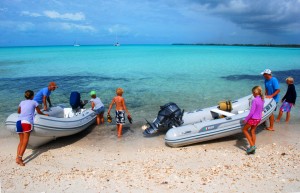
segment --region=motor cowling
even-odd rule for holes
[[[74,92],[71,92],[70,97],[70,104],[73,110],[77,110],[84,107],[88,102],[88,100],[83,100],[82,102],[81,98],[80,93],[76,91],[72,91]]]
[[[74,109],[78,109],[76,108],[80,107],[81,101],[81,97],[79,92],[75,91],[73,92],[71,92],[70,97],[70,104],[73,110]]]
[[[151,123],[146,120],[149,125],[149,127],[144,131],[144,135],[151,135],[158,132],[159,131],[166,131],[173,127],[177,127],[183,124],[182,115],[183,117],[184,110],[181,111],[181,109],[175,103],[171,102],[161,106],[160,107],[160,111],[159,111],[156,119]]]

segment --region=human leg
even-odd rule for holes
[[[104,123],[104,112],[102,113],[100,113],[100,124]]]
[[[253,146],[255,146],[256,138],[256,130],[257,126],[251,126],[251,131],[250,129],[253,144]]]
[[[122,133],[122,129],[123,125],[125,122],[125,111],[123,110],[119,110],[121,111],[116,111],[116,120],[118,132],[118,137],[121,137]]]
[[[276,131],[273,129],[274,123],[274,114],[272,113],[273,114],[269,117],[270,127],[266,128],[267,130],[272,131]]]
[[[27,147],[30,135],[30,132],[25,132],[23,136],[23,141],[21,147],[19,156],[23,156],[24,153]]]
[[[246,123],[242,130],[244,134],[247,139],[250,146],[253,146],[253,141],[251,136],[248,131],[248,129],[252,126],[250,125],[247,123]]]
[[[286,115],[286,121],[284,122],[288,123],[290,119],[290,112],[287,112]]]
[[[22,148],[24,134],[22,133],[17,134],[19,135],[19,140],[20,140],[18,145],[16,159],[16,163],[21,165],[22,162],[23,164],[22,155],[20,158],[21,146]]]
[[[282,117],[283,112],[284,111],[280,110],[278,116],[276,120],[276,122],[280,122],[281,117]]]
[[[100,119],[100,114],[97,114],[96,121],[97,125],[101,124],[100,123],[101,117]]]
[[[123,125],[121,124],[117,124],[117,128],[118,136],[119,139],[122,135],[122,129]]]
[[[26,166],[25,165],[22,159],[23,156],[28,144],[30,133],[31,132],[24,132],[26,133],[19,134],[20,138],[20,143],[18,147],[18,153],[17,157],[16,162],[17,163],[22,166]]]

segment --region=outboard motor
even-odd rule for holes
[[[73,110],[74,109],[78,109],[76,108],[80,107],[80,102],[81,100],[80,93],[76,91],[72,92],[71,91],[70,98],[70,104]]]
[[[80,93],[76,91],[72,92],[71,91],[70,98],[70,104],[73,110],[75,110],[79,108],[83,108],[85,104],[89,103],[88,102],[87,100],[84,100],[84,103],[81,99]]]
[[[182,110],[174,103],[171,102],[164,105],[165,106],[160,106],[160,110],[156,119],[151,123],[146,120],[149,125],[149,126],[143,133],[145,136],[154,134],[159,131],[166,131],[174,126],[176,127],[181,125],[184,123],[182,119],[182,118],[184,111],[185,110],[180,111]]]

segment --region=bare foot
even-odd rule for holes
[[[21,158],[17,158],[16,161],[16,163],[20,165],[21,166],[25,166],[25,165],[22,159]]]
[[[275,131],[273,128],[269,127],[267,128],[266,129],[266,130],[273,131]]]
[[[280,122],[280,120],[278,119],[274,120],[277,122]]]

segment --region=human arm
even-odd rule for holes
[[[266,95],[266,98],[272,98],[278,94],[280,93],[280,89],[277,89],[274,93],[270,95]]]
[[[47,107],[47,96],[44,95],[43,98],[43,105],[44,105],[43,109],[45,110],[49,109]]]
[[[37,113],[42,115],[49,116],[48,114],[44,114],[40,109],[38,106],[34,109],[36,109]]]
[[[291,98],[291,102],[295,107],[295,104],[297,96],[296,90],[294,84],[290,84],[288,88],[289,93],[290,92]]]
[[[21,107],[19,105],[18,109],[17,113],[18,112],[19,115],[21,112]]]
[[[287,96],[288,91],[287,91],[283,98],[282,97],[281,102],[285,101]]]
[[[266,98],[276,98],[276,102],[277,100],[277,95],[279,94],[280,90],[279,84],[278,80],[274,77],[273,77],[266,83],[265,81],[266,92],[267,90]]]
[[[113,105],[115,102],[115,98],[113,98],[109,106],[109,108],[107,114],[110,114],[111,109]]]
[[[91,102],[91,109],[93,110],[95,106],[95,104],[92,100]]]
[[[122,102],[123,108],[129,116],[131,116],[126,106],[125,99],[123,97],[122,100],[123,98]]]
[[[49,107],[53,107],[52,106],[50,98],[50,95],[49,97],[48,95],[47,100],[49,104]]]
[[[248,122],[249,119],[252,118],[253,114],[254,115],[256,108],[257,104],[255,103],[257,102],[255,98],[254,100],[252,100],[251,108],[249,113],[247,117],[245,118],[244,123]]]

